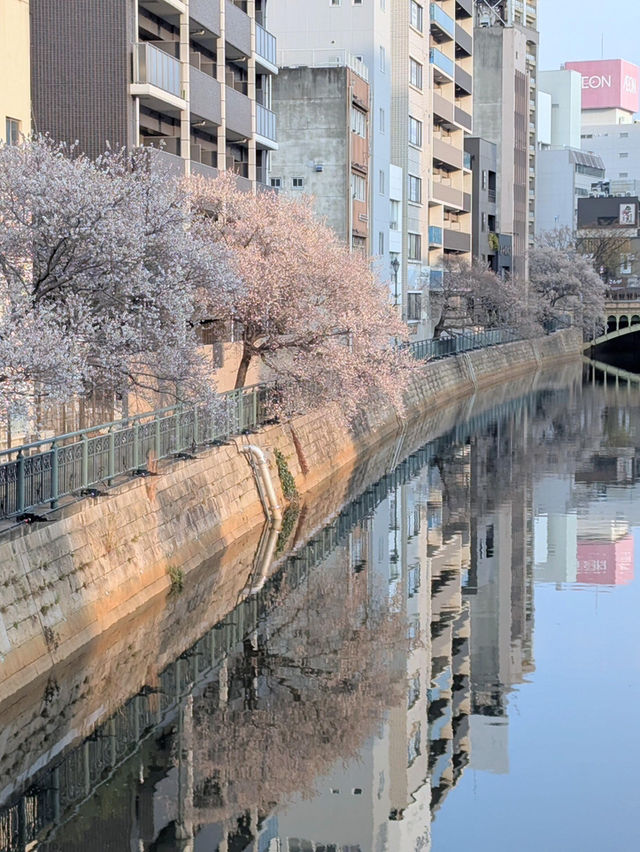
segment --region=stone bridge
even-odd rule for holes
[[[640,331],[640,292],[636,290],[623,290],[619,291],[613,291],[608,294],[605,305],[606,330],[600,336],[585,344],[585,350],[603,343]]]

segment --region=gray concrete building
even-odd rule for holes
[[[346,53],[342,65],[282,68],[273,85],[273,109],[277,116],[280,140],[278,151],[272,154],[270,184],[281,192],[292,194],[305,193],[313,197],[315,213],[333,228],[338,236],[354,248],[370,253],[369,236],[370,202],[369,136],[370,125],[368,70],[364,64]]]
[[[277,149],[275,117],[270,107],[271,78],[277,73],[275,37],[266,29],[266,0],[102,0],[97,4],[88,0],[31,0],[32,90],[34,128],[64,142],[77,140],[81,150],[95,157],[109,144],[113,148],[145,145],[158,148],[157,156],[175,173],[214,176],[220,171],[233,170],[246,188],[267,180],[270,151]]]
[[[538,152],[538,164],[536,206],[536,228],[539,235],[550,231],[566,228],[575,231],[577,224],[578,199],[587,197],[591,194],[593,184],[601,182],[605,179],[605,169],[603,160],[595,155],[571,148],[541,148]]]
[[[497,149],[495,144],[479,137],[468,137],[465,142],[465,149],[471,160],[472,182],[472,255],[501,276],[512,274],[512,236],[501,232],[497,201],[497,187],[500,176],[497,170]]]

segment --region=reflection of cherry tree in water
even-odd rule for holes
[[[343,548],[331,558],[331,563],[316,569],[294,590],[282,588],[273,594],[272,610],[253,637],[245,640],[242,654],[229,662],[225,676],[194,705],[194,759],[195,803],[199,817],[216,822],[255,808],[263,814],[295,792],[312,797],[316,778],[328,772],[340,757],[345,762],[355,757],[368,737],[377,731],[387,707],[400,700],[404,689],[404,661],[408,649],[406,622],[382,593],[374,600],[366,570],[355,574],[350,568]]]

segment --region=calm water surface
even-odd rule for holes
[[[638,849],[640,739],[637,716],[640,705],[640,457],[640,394],[635,390],[588,384],[534,395],[504,406],[414,453],[284,562],[277,574],[95,729],[88,742],[74,742],[48,762],[42,741],[30,743],[40,768],[26,790],[16,792],[0,814],[0,852],[103,850],[122,852],[411,852],[415,850],[493,852],[631,852]],[[118,675],[106,668],[103,683]]]

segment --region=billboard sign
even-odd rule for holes
[[[582,110],[618,108],[635,114],[640,108],[640,69],[635,65],[624,60],[597,60],[581,62],[565,62],[565,69],[578,71],[581,75],[582,89]]]

